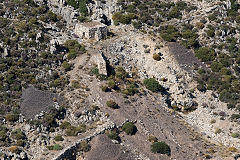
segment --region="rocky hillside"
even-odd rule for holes
[[[0,119],[0,153],[1,159],[53,159],[57,160],[68,159],[140,159],[144,160],[167,159],[185,160],[190,159],[238,159],[240,146],[239,118],[240,71],[239,40],[239,15],[240,3],[236,0],[176,0],[171,2],[164,0],[16,0],[0,0]],[[108,34],[104,34],[107,28]]]

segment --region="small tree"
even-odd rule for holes
[[[171,150],[169,146],[164,142],[154,142],[151,146],[151,150],[153,153],[157,153],[170,155],[171,154]]]
[[[146,79],[144,80],[144,84],[146,87],[148,89],[153,92],[160,92],[164,91],[164,88],[160,85],[158,81],[157,81],[153,78],[149,78],[151,79]]]
[[[136,126],[132,123],[134,122],[126,122],[123,126],[122,128],[125,133],[129,135],[133,135],[137,130]]]

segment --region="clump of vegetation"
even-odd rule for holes
[[[154,60],[159,61],[161,60],[161,58],[160,54],[155,54],[157,53],[153,54],[153,58]]]
[[[60,145],[58,144],[54,144],[56,145],[51,145],[46,147],[50,150],[54,150],[59,151],[57,150],[62,150],[64,148]]]
[[[221,129],[217,128],[216,127],[215,134],[219,134],[223,131]]]
[[[19,120],[19,115],[18,114],[10,113],[6,115],[5,118],[7,121],[11,122],[15,122]]]
[[[213,61],[215,58],[215,54],[213,50],[209,48],[205,47],[203,47],[199,48],[196,52],[196,54],[195,54],[197,58],[198,58],[202,61],[204,62]]]
[[[114,22],[115,26],[116,25],[120,23],[125,24],[130,24],[132,19],[135,19],[135,15],[131,13],[127,14],[125,14],[121,12],[116,12],[113,16],[112,18]]]
[[[69,60],[74,59],[80,54],[82,54],[86,52],[85,48],[84,46],[79,44],[78,41],[74,40],[67,40],[64,44],[64,46],[68,49],[68,53],[67,57]]]
[[[233,133],[230,135],[234,138],[239,138],[240,136],[240,134],[238,133]]]
[[[151,150],[153,153],[157,153],[170,155],[171,154],[171,150],[169,146],[170,145],[168,145],[164,142],[154,142],[151,146]]]
[[[62,64],[62,68],[63,67],[65,71],[70,71],[72,67],[72,64],[71,64],[66,61],[65,60]]]
[[[67,121],[63,121],[61,125],[60,126],[61,129],[66,129],[70,126],[72,125]]]
[[[74,126],[68,126],[65,131],[66,135],[69,136],[76,136],[79,134],[77,133],[82,133],[86,132],[86,125],[85,124],[81,124],[81,125],[76,126],[78,127]]]
[[[163,92],[164,90],[164,88],[160,85],[158,81],[157,81],[153,78],[148,78],[150,79],[145,79],[144,82],[143,82],[147,89],[153,92]]]
[[[231,152],[237,152],[238,151],[237,148],[233,147],[229,147],[228,150]]]
[[[112,100],[110,100],[106,102],[106,105],[111,108],[115,109],[119,108],[118,104],[114,101]]]
[[[60,135],[58,135],[54,137],[54,140],[57,141],[63,141],[65,139]]]
[[[120,140],[119,133],[115,130],[111,130],[106,132],[107,135],[110,139],[119,141]]]
[[[102,86],[101,88],[103,92],[107,92],[111,90],[111,89],[107,87],[109,86]]]
[[[179,36],[180,38],[180,34],[177,28],[171,25],[167,25],[169,26],[164,26],[159,30],[161,30],[160,33],[161,37],[166,41],[172,42],[176,41]]]
[[[133,82],[131,83],[129,83],[126,88],[127,89],[125,89],[121,92],[127,95],[132,96],[140,91],[139,90],[138,91],[137,84]]]
[[[26,138],[25,134],[20,130],[22,129],[17,129],[13,131],[12,132],[11,134],[12,138],[13,138],[17,140],[22,140],[26,139]]]
[[[131,135],[135,134],[137,130],[137,129],[133,122],[127,122],[123,125],[122,129],[126,134]]]
[[[91,147],[86,140],[84,140],[80,142],[79,150],[85,152],[86,152],[90,151]]]

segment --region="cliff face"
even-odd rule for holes
[[[121,10],[121,6],[117,5],[117,0],[112,0],[103,2],[103,1],[94,0],[93,2],[87,4],[88,12],[89,16],[91,20],[96,20],[100,22],[104,23],[108,25],[112,24],[112,16],[114,12],[117,12]],[[64,19],[68,24],[69,25],[75,25],[77,21],[77,18],[80,14],[78,9],[75,9],[69,5],[68,6],[65,0],[36,0],[34,1],[38,4],[47,4],[47,5],[54,13],[59,15],[63,17]]]

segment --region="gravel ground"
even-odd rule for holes
[[[24,118],[29,119],[34,118],[35,115],[40,113],[42,111],[48,111],[49,107],[53,106],[54,104],[54,98],[56,98],[58,103],[61,104],[63,103],[63,99],[59,96],[57,94],[46,91],[37,90],[37,89],[33,87],[29,87],[23,91],[22,98],[23,100],[21,104],[21,113],[26,117]]]

